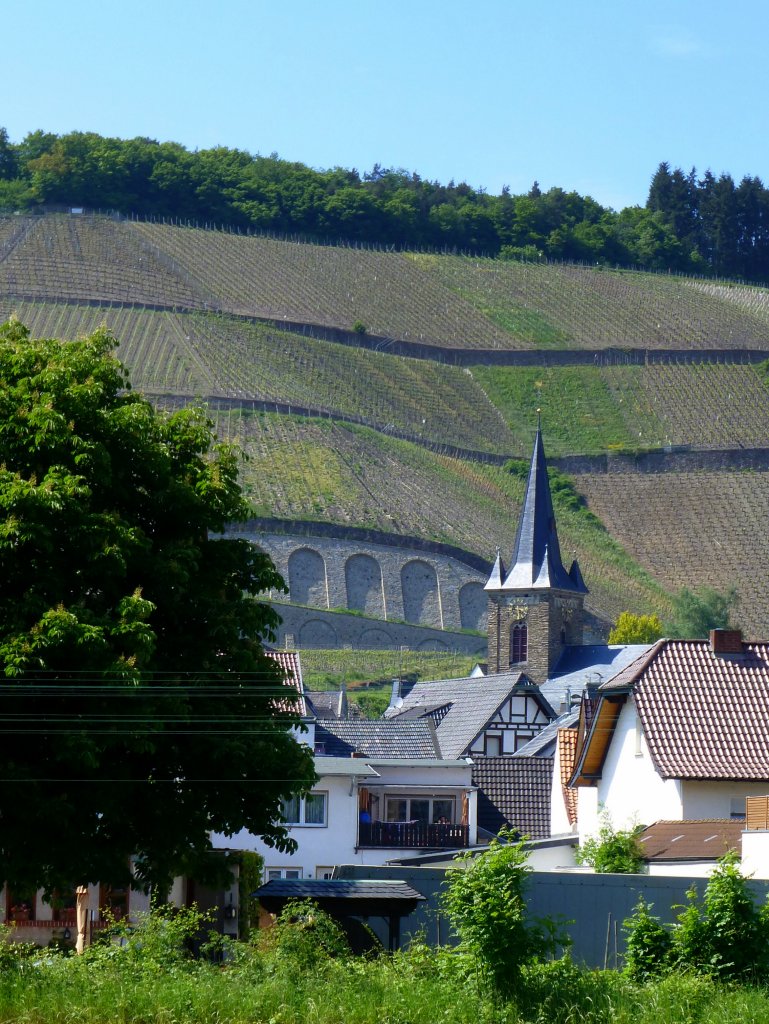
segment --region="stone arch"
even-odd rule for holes
[[[447,644],[443,641],[436,638],[429,638],[419,642],[417,649],[424,651],[446,651],[449,649]]]
[[[425,561],[416,559],[408,562],[401,568],[401,581],[403,601],[404,617],[407,622],[437,628],[442,628],[437,574],[434,567]]]
[[[358,639],[358,644],[360,648],[365,650],[372,649],[386,649],[394,646],[394,642],[392,636],[384,629],[369,628],[362,631]]]
[[[464,629],[470,629],[485,630],[486,622],[488,615],[488,600],[482,582],[471,582],[462,586],[459,593],[460,626]]]
[[[379,562],[371,555],[359,553],[348,558],[345,564],[345,578],[347,598],[347,607],[378,618],[386,618],[386,613],[383,596],[382,571]]]
[[[329,607],[325,560],[317,551],[307,546],[293,551],[288,559],[289,595],[290,601],[295,604],[316,606],[325,608]]]
[[[298,647],[312,647],[326,649],[331,649],[339,647],[339,640],[337,632],[331,624],[321,619],[309,619],[299,628],[298,641]]]

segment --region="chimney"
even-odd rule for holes
[[[710,645],[712,653],[716,655],[721,655],[742,654],[742,634],[741,630],[735,629],[723,629],[719,628],[710,630]]]

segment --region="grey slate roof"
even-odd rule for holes
[[[252,894],[257,897],[270,897],[304,899],[352,899],[391,900],[425,900],[424,896],[405,882],[393,880],[317,879],[298,879],[284,880],[272,879],[263,885]]]
[[[652,645],[600,645],[567,646],[552,675],[541,687],[543,694],[555,709],[568,708],[573,701],[579,697],[586,686],[596,687],[613,677],[650,649]]]
[[[322,691],[313,691],[305,690],[305,698],[311,711],[319,719],[339,719],[346,718],[347,708],[347,697],[346,690]]]
[[[538,424],[523,506],[519,522],[511,566],[500,586],[500,581],[503,577],[503,563],[498,555],[485,589],[495,591],[550,589],[582,593],[588,593],[576,560],[568,573],[562,562],[540,428]]]
[[[536,840],[550,836],[550,820],[553,759],[545,757],[494,756],[477,758],[472,769],[472,782],[478,786],[478,826],[495,835],[503,825]]]
[[[517,757],[553,757],[559,730],[563,728],[569,728],[575,725],[579,719],[579,709],[564,713],[543,729],[528,742],[517,750],[512,756]]]
[[[520,671],[482,676],[420,682],[416,683],[398,708],[388,708],[389,721],[399,721],[401,715],[411,716],[418,713],[428,715],[436,709],[439,720],[436,725],[437,738],[445,758],[456,758],[462,756],[502,704],[514,691],[529,692],[540,700],[549,717],[555,716],[546,699],[542,699],[541,689],[527,680]],[[447,711],[443,713],[445,705],[450,705]]]
[[[349,757],[357,751],[371,758],[404,758],[417,759],[441,757],[441,750],[431,721],[422,719],[414,721],[381,720],[373,721],[362,720],[350,721],[325,720],[316,724],[315,733],[316,749],[322,743],[324,754],[334,757]]]

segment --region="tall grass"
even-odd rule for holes
[[[18,958],[0,952],[0,1019],[5,1024],[237,1024],[503,1024],[735,1024],[769,1019],[769,994],[759,989],[722,987],[710,981],[679,975],[643,987],[614,972],[584,970],[567,959],[526,967],[514,999],[505,1003],[481,989],[464,956],[451,948],[434,950],[420,945],[399,954],[355,958],[341,950],[330,956],[319,949],[310,924],[300,921],[291,927],[309,929],[286,944],[273,934],[260,937],[258,945],[231,944],[222,963],[191,959],[172,921],[149,932],[143,925],[120,946],[107,944],[91,948],[80,958],[44,951]]]

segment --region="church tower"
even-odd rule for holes
[[[566,646],[583,644],[584,600],[587,590],[576,559],[568,572],[562,564],[539,419],[521,515],[510,569],[506,570],[499,552],[485,588],[489,596],[488,655],[488,672],[497,673],[520,669],[536,683],[543,684],[550,676]]]

